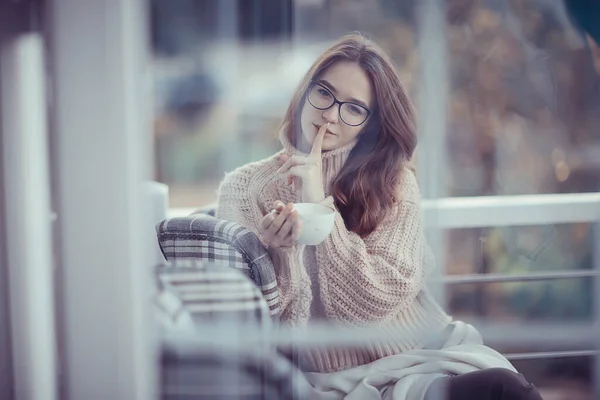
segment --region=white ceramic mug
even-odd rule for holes
[[[305,245],[317,245],[324,241],[330,234],[334,224],[335,216],[335,211],[328,207],[320,204],[308,203],[299,203],[294,204],[294,208],[298,213],[300,218],[303,222],[302,230],[298,242]]]

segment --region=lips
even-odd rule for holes
[[[332,132],[328,130],[326,132],[326,136],[327,134],[335,136],[337,135]],[[321,127],[321,126],[314,124],[312,125],[317,129],[317,133]]]

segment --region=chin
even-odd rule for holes
[[[337,147],[338,144],[336,138],[325,138],[323,142],[322,150],[324,151],[328,151],[335,150],[338,146]]]

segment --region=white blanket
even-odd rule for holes
[[[311,398],[325,400],[423,400],[428,387],[437,378],[447,375],[459,375],[483,369],[498,367],[516,371],[509,361],[499,353],[484,345],[480,333],[471,325],[458,321],[451,324],[448,332],[438,339],[436,344],[401,354],[387,357],[365,365],[333,373],[307,373],[306,377],[316,391]]]

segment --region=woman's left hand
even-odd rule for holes
[[[291,157],[285,154],[281,155],[280,158],[284,163],[277,172],[281,175],[287,176],[288,184],[292,185],[296,181],[301,181],[301,196],[302,202],[315,203],[321,202],[325,197],[323,186],[322,167],[322,148],[323,140],[329,124],[322,124],[314,140],[310,154],[306,156],[296,155]]]

